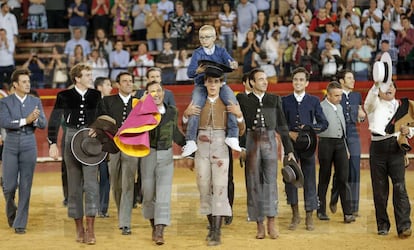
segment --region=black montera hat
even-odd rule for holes
[[[223,76],[225,74],[223,73],[228,73],[233,71],[233,69],[232,69],[226,65],[218,63],[213,61],[207,60],[199,60],[198,63],[199,66],[205,65],[205,70],[204,72],[206,76],[219,77]]]

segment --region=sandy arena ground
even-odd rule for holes
[[[414,237],[404,240],[399,239],[396,233],[391,199],[389,206],[390,217],[392,222],[390,234],[386,236],[377,236],[371,186],[368,170],[362,170],[360,215],[355,223],[344,225],[340,205],[336,214],[329,214],[331,221],[319,221],[314,214],[315,230],[311,232],[305,230],[304,221],[303,198],[300,202],[302,221],[297,231],[291,231],[287,229],[291,216],[291,209],[286,203],[281,176],[278,176],[279,196],[279,215],[277,225],[280,232],[280,237],[274,241],[268,238],[261,240],[255,239],[256,225],[246,220],[246,195],[244,181],[244,170],[235,165],[235,181],[236,195],[234,207],[234,220],[230,226],[222,226],[222,245],[217,247],[206,247],[207,222],[205,216],[198,215],[199,199],[194,173],[187,169],[176,168],[174,179],[172,202],[172,225],[166,228],[165,233],[166,244],[162,246],[155,246],[151,239],[151,231],[149,223],[143,217],[140,207],[133,210],[132,223],[132,236],[122,236],[117,226],[116,207],[111,201],[110,205],[109,218],[97,218],[95,225],[97,245],[91,246],[75,242],[75,226],[73,220],[67,217],[67,210],[62,204],[62,191],[60,177],[60,166],[56,165],[56,171],[42,171],[42,163],[35,174],[32,192],[28,227],[26,235],[16,235],[13,229],[9,228],[4,213],[4,199],[0,198],[0,249],[128,249],[132,248],[147,249],[285,249],[414,249]],[[414,171],[407,171],[407,188],[412,204],[414,192]]]

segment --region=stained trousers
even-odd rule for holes
[[[206,130],[199,130],[197,142],[198,150],[195,155],[195,166],[197,174],[197,184],[200,194],[200,213],[206,215],[211,214],[214,216],[231,216],[232,214],[230,204],[228,198],[228,179],[229,159],[228,146],[224,143],[225,137],[225,130],[218,130],[208,129]]]
[[[266,130],[262,131],[247,131],[246,140],[246,154],[247,152],[245,171],[247,195],[248,216],[250,220],[262,222],[266,216],[273,217],[277,215],[278,199],[278,193],[276,181],[277,179],[277,145],[274,130]]]

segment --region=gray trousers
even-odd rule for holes
[[[228,181],[229,157],[228,146],[224,143],[225,137],[225,130],[219,130],[207,129],[205,130],[199,130],[198,138],[197,140],[198,150],[195,155],[195,166],[197,174],[197,184],[200,194],[200,213],[206,215],[212,214],[214,216],[231,216],[232,212],[228,197]]]
[[[141,174],[142,180],[143,204],[143,214],[145,219],[154,219],[155,225],[161,224],[166,225],[170,225],[171,215],[171,195],[173,175],[174,171],[173,158],[173,153],[171,148],[167,150],[158,150],[151,148],[150,154],[141,160]]]
[[[29,134],[12,132],[7,134],[4,146],[2,158],[3,160],[3,192],[5,199],[6,214],[8,218],[16,214],[16,216],[13,224],[13,228],[26,228],[28,218],[29,206],[32,185],[33,175],[36,163],[37,155],[37,150],[35,134],[31,132]],[[16,207],[15,200],[15,193],[18,186],[19,192],[18,207]]]
[[[246,138],[246,154],[247,152],[245,171],[247,194],[248,215],[250,220],[262,222],[266,216],[272,217],[277,215],[278,196],[277,185],[277,147],[275,136],[275,131],[271,130],[267,131],[248,131]]]
[[[73,136],[77,131],[77,129],[67,128],[64,142],[65,146],[64,157],[67,170],[68,186],[68,216],[75,219],[81,218],[85,215],[89,217],[93,217],[97,215],[99,204],[99,189],[97,177],[98,166],[90,166],[84,165],[77,160],[72,153],[71,148],[71,140]]]
[[[117,207],[119,224],[119,228],[126,227],[130,227],[133,204],[134,189],[135,177],[137,170],[138,162],[138,158],[129,156],[121,152],[114,154],[110,154],[110,159],[108,163],[110,176],[110,181],[114,197],[115,203]]]

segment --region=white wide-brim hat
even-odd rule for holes
[[[381,57],[379,61],[375,62],[373,66],[373,79],[375,83],[379,83],[380,89],[383,92],[387,92],[389,88],[392,83],[392,61],[390,56],[388,52],[384,52]]]

